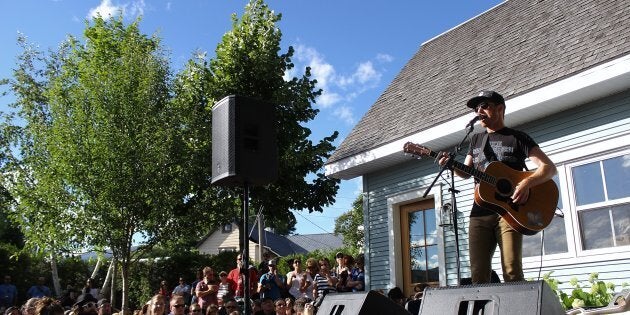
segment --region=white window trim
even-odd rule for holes
[[[403,282],[402,260],[400,256],[402,252],[401,245],[400,212],[400,206],[414,202],[433,198],[436,211],[436,223],[438,236],[438,256],[440,285],[445,285],[446,281],[446,272],[445,268],[446,264],[444,256],[444,248],[443,231],[440,225],[439,210],[442,204],[442,197],[441,193],[442,189],[441,184],[436,183],[429,192],[426,198],[422,198],[427,188],[424,186],[420,188],[392,195],[387,197],[387,208],[388,236],[390,271],[389,283],[387,289],[393,288],[397,286],[402,286]]]
[[[606,207],[628,202],[630,198],[619,199],[612,201],[607,201],[591,204],[587,206],[577,206],[575,197],[575,192],[572,185],[567,185],[567,191],[571,204],[571,208],[573,213],[572,220],[576,235],[575,239],[576,255],[578,258],[583,257],[606,254],[617,254],[621,252],[630,252],[630,245],[613,247],[584,250],[580,233],[579,224],[579,219],[577,214],[581,211],[602,207]],[[565,165],[567,174],[567,183],[572,183],[573,179],[570,170],[575,167],[616,157],[621,155],[630,154],[630,148],[625,148],[616,151],[608,152],[604,154],[600,154],[594,157],[578,161],[574,163],[568,163]]]
[[[570,170],[573,167],[625,154],[630,154],[630,145],[619,146],[620,143],[630,143],[630,134],[626,134],[619,137],[591,143],[558,153],[549,155],[550,159],[557,165],[559,179],[562,202],[564,207],[564,216],[566,234],[569,252],[542,256],[542,263],[540,256],[523,258],[523,266],[525,270],[579,263],[587,263],[625,258],[630,251],[630,245],[590,250],[582,250],[582,245],[577,214],[574,195],[573,182]],[[493,262],[493,268],[501,268],[499,256],[495,255]],[[606,202],[601,205],[610,205],[627,202],[626,198],[612,202]],[[536,168],[533,163],[529,162],[528,167]],[[594,208],[590,204],[589,209]],[[544,144],[540,146],[544,149]]]

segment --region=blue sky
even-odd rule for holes
[[[314,106],[321,110],[316,119],[308,125],[313,132],[313,139],[319,140],[336,130],[340,132],[337,147],[423,43],[503,2],[499,0],[388,0],[266,0],[269,7],[283,16],[278,25],[283,34],[283,53],[289,45],[296,49],[295,59],[296,70],[301,72],[309,64],[324,93]],[[205,52],[211,58],[223,34],[231,29],[231,14],[242,15],[248,0],[183,0],[177,1],[155,0],[0,0],[0,41],[2,45],[0,61],[0,78],[10,77],[19,52],[16,40],[18,32],[23,33],[31,43],[38,44],[41,50],[54,49],[70,34],[80,38],[85,27],[85,21],[98,12],[104,17],[122,10],[127,22],[142,15],[141,28],[145,34],[157,34],[170,52],[172,66],[177,71],[197,51]],[[337,202],[322,213],[294,212],[298,221],[295,233],[304,234],[333,232],[334,219],[350,209],[352,203],[361,191],[361,183],[359,178],[342,182],[337,198]],[[2,97],[0,101],[0,111],[6,110],[11,97]]]

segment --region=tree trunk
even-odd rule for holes
[[[123,260],[121,264],[122,280],[122,288],[121,307],[121,311],[125,314],[130,314],[131,312],[132,311],[128,309],[128,288],[129,262],[128,260]]]
[[[102,259],[99,254],[97,261],[92,273],[90,277],[90,278],[95,279],[96,279],[98,272],[102,264]]]
[[[117,302],[116,299],[116,259],[112,257],[111,267],[112,271],[111,275],[110,296],[110,304],[115,306]]]
[[[54,293],[56,297],[60,297],[62,295],[61,292],[61,288],[58,273],[56,258],[53,253],[52,255],[51,253],[50,258],[51,270]]]
[[[110,265],[107,272],[105,280],[104,279],[103,284],[99,293],[102,297],[106,297],[107,295],[107,290],[110,286],[110,280],[113,276],[113,271],[114,259],[112,259],[110,263]],[[110,303],[111,301],[111,295],[110,297]]]

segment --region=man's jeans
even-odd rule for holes
[[[472,281],[474,283],[490,283],[491,275],[491,262],[497,245],[499,245],[501,256],[503,278],[505,282],[516,281],[524,281],[522,266],[522,234],[512,229],[505,220],[498,215],[486,215],[488,216],[470,217],[469,228],[469,247]]]

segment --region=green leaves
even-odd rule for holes
[[[573,288],[570,295],[558,289],[561,282],[555,279],[551,278],[551,273],[543,274],[543,279],[558,296],[565,309],[585,307],[600,307],[608,305],[615,292],[615,285],[612,283],[605,283],[597,278],[599,277],[598,273],[591,273],[587,281],[590,285],[590,289],[585,291],[586,287],[582,286],[580,281],[575,277],[571,278],[569,282]]]
[[[291,68],[292,47],[284,54],[280,54],[281,33],[275,24],[281,19],[260,0],[252,0],[240,20],[233,16],[234,27],[217,47],[215,59],[208,61],[198,52],[180,73],[173,74],[159,38],[142,34],[139,29],[140,19],[126,26],[121,16],[111,19],[96,18],[87,23],[83,38],[68,37],[56,51],[40,52],[23,37],[18,40],[23,50],[11,80],[4,82],[15,97],[15,113],[2,113],[0,140],[0,168],[10,204],[9,215],[21,228],[30,249],[54,254],[109,247],[125,269],[143,250],[131,251],[134,236],[143,235],[141,249],[149,249],[156,244],[169,245],[194,242],[214,228],[240,217],[240,190],[211,186],[211,106],[217,100],[231,94],[240,94],[268,101],[277,105],[278,146],[281,166],[277,183],[251,189],[251,209],[264,209],[268,224],[282,233],[290,233],[296,224],[291,209],[318,211],[333,203],[340,180],[324,177],[323,164],[333,150],[337,132],[320,140],[311,138],[310,130],[303,126],[319,112],[311,105],[320,93],[307,67],[300,78],[283,79],[286,71]]]
[[[338,217],[335,221],[335,234],[339,234],[343,235],[344,245],[358,251],[363,246],[364,242],[363,213],[363,195],[359,195],[355,201],[354,201],[351,209]]]

